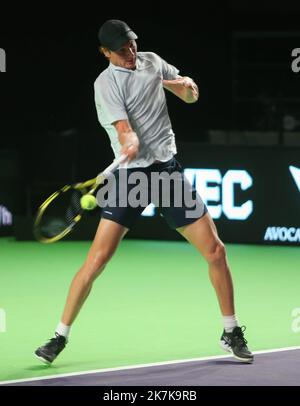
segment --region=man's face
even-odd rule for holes
[[[128,42],[124,44],[121,48],[116,51],[110,51],[110,54],[109,58],[111,63],[117,66],[119,66],[128,69],[134,70],[136,66],[137,45],[135,40],[129,40]]]

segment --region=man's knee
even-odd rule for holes
[[[93,263],[94,267],[98,269],[101,268],[106,265],[112,256],[113,255],[113,251],[108,249],[102,249],[94,255],[93,259]]]
[[[209,264],[213,264],[218,263],[225,261],[226,255],[226,251],[225,246],[220,240],[215,242],[211,245],[211,246],[206,256],[206,259]]]
[[[106,265],[114,253],[109,250],[102,249],[104,250],[99,251],[91,257],[87,259],[82,269],[86,283],[90,284],[92,282],[97,278],[104,269]]]

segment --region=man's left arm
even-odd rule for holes
[[[168,90],[187,103],[195,103],[198,99],[199,95],[199,91],[197,86],[195,82],[190,78],[186,76],[182,77],[178,75],[176,79],[172,80],[163,80],[163,87]]]

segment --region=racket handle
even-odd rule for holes
[[[102,183],[104,179],[106,179],[110,174],[116,170],[121,163],[125,162],[128,157],[127,155],[123,154],[122,155],[114,160],[112,164],[111,164],[102,172],[97,176],[96,181],[97,184]]]

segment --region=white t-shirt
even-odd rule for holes
[[[98,77],[94,83],[96,108],[99,121],[106,131],[110,139],[112,148],[116,158],[119,157],[121,148],[116,130],[112,123],[118,120],[128,120],[139,139],[140,144],[138,157],[128,163],[127,168],[146,167],[150,165],[156,160],[165,162],[172,158],[177,151],[174,136],[167,108],[165,93],[163,87],[163,79],[170,80],[175,79],[179,71],[154,53],[150,52],[137,52],[136,70],[131,70],[110,64]]]

